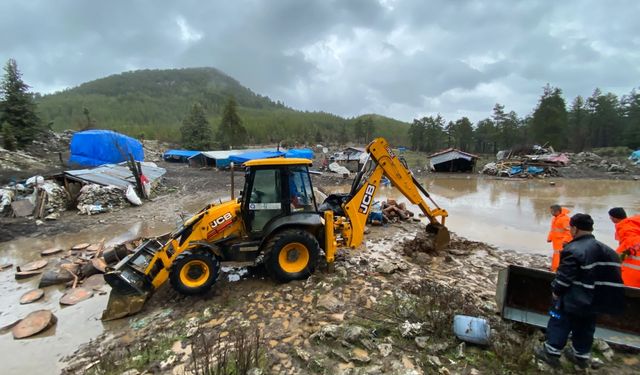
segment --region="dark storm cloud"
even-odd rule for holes
[[[596,86],[623,96],[640,83],[640,28],[636,19],[640,6],[636,1],[603,2],[593,1],[544,2],[497,0],[488,1],[356,0],[320,0],[160,1],[144,0],[97,2],[78,1],[4,1],[0,5],[0,59],[16,58],[27,82],[37,91],[49,92],[131,69],[212,66],[225,72],[253,90],[300,109],[329,111],[346,116],[375,112],[408,121],[424,115],[439,113],[452,120],[465,115],[476,121],[489,115],[496,101],[523,116],[531,112],[546,83],[562,88],[568,103],[577,95],[589,96]]]

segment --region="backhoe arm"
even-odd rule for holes
[[[354,248],[362,243],[366,221],[383,175],[387,177],[396,188],[413,204],[417,204],[430,222],[428,229],[434,228],[433,232],[447,232],[445,233],[436,233],[442,242],[448,242],[448,232],[444,226],[447,215],[447,211],[437,206],[428,193],[412,175],[407,168],[390,149],[386,140],[382,138],[377,138],[368,145],[367,150],[370,159],[373,164],[369,166],[365,165],[356,178],[352,187],[352,197],[344,206],[346,222],[337,221],[338,231],[340,228],[346,246]],[[437,207],[432,209],[426,202],[421,193],[425,195]],[[442,219],[438,222],[437,217]]]

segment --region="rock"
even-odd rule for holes
[[[330,324],[324,326],[319,330],[310,336],[310,338],[315,339],[324,340],[328,338],[334,338],[334,339],[338,337],[338,335],[340,327],[336,325]]]
[[[414,342],[415,340],[416,345],[421,349],[425,349],[427,347],[428,341],[428,337],[424,336],[417,336],[419,337],[415,337]]]
[[[383,358],[389,356],[392,352],[392,345],[387,343],[381,343],[383,344],[378,344],[378,346],[377,347],[380,353],[380,354]]]
[[[428,254],[424,253],[416,253],[415,255],[415,259],[414,259],[417,264],[427,264],[431,262],[431,258]]]
[[[44,217],[45,220],[51,221],[59,219],[60,215],[58,212],[54,212]]]
[[[614,352],[610,347],[609,349],[602,352],[603,357],[608,361],[612,361],[614,357]]]
[[[362,327],[358,326],[349,326],[344,330],[343,335],[344,340],[345,340],[352,343],[356,343],[362,339],[367,334],[366,330]]]
[[[465,342],[461,342],[460,345],[458,345],[456,352],[456,357],[457,359],[461,359],[465,357],[466,344]]]
[[[376,271],[385,274],[391,274],[400,268],[396,264],[389,261],[384,261],[376,267]]]
[[[430,364],[434,366],[441,367],[442,365],[441,361],[440,361],[439,357],[438,357],[434,355],[429,355],[428,354],[427,359]]]
[[[306,363],[308,363],[311,357],[311,354],[308,352],[298,347],[295,348],[295,353],[300,359]]]
[[[318,299],[317,306],[318,307],[331,312],[335,312],[343,305],[336,297],[331,294],[325,294]]]
[[[354,348],[351,353],[351,358],[354,362],[365,363],[369,363],[371,360],[367,351],[364,350],[359,348]]]
[[[129,369],[119,375],[138,375],[141,373],[136,369]]]
[[[411,323],[408,321],[406,321],[400,325],[399,330],[403,338],[404,337],[415,337],[421,330],[423,326],[423,323]]]
[[[595,339],[593,343],[593,348],[598,351],[601,352],[603,352],[611,349],[609,345],[606,341],[603,340],[598,338],[599,339]]]

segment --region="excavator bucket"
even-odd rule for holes
[[[435,251],[440,251],[444,249],[448,245],[450,241],[450,235],[449,231],[443,224],[437,223],[429,223],[426,228],[427,233],[433,238],[433,243]]]
[[[108,268],[104,276],[105,280],[112,288],[107,306],[102,315],[102,320],[112,320],[135,314],[141,310],[146,300],[154,290],[152,283],[145,271],[158,250],[162,248],[163,244],[156,240],[149,240],[140,245],[134,252],[123,259],[112,268]]]

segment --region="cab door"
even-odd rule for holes
[[[272,168],[268,169],[251,169],[245,185],[243,206],[244,206],[246,228],[250,235],[254,236],[260,234],[266,224],[274,218],[284,215],[282,189],[282,180],[283,174],[280,168]]]

